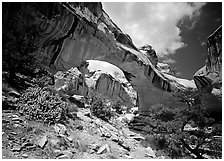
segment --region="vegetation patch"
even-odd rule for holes
[[[48,87],[43,88],[37,87],[30,87],[25,91],[19,99],[19,100],[17,104],[19,112],[21,115],[25,115],[28,120],[38,120],[43,122],[49,124],[66,121],[68,112],[67,111],[69,104],[66,102],[62,101],[61,97],[56,93],[51,92],[51,91]]]

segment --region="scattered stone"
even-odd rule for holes
[[[25,153],[21,156],[24,158],[27,158],[28,156],[29,155]]]
[[[11,117],[15,118],[16,116],[18,118],[20,116],[13,114]]]
[[[154,152],[151,148],[152,147],[147,147],[146,150],[145,156],[155,158],[156,156]]]
[[[33,146],[33,144],[29,142],[24,143],[22,144],[22,148],[24,148],[28,147]]]
[[[70,151],[62,151],[60,152],[59,152],[58,156],[57,154],[57,159],[71,159],[73,155]]]
[[[97,152],[97,154],[102,154],[106,152],[110,152],[110,149],[108,144],[104,144],[106,145],[101,146]]]
[[[184,131],[193,131],[198,130],[198,127],[193,127],[189,124],[186,124],[184,127]]]
[[[95,150],[93,151],[98,151],[99,149],[100,148],[98,144],[94,143],[91,145],[91,149]]]
[[[125,149],[125,150],[130,151],[130,149],[129,145],[128,145],[122,140],[118,140],[117,144],[118,142],[118,146],[119,145]]]
[[[134,159],[134,157],[132,156],[127,155],[123,156],[126,157],[128,159]]]
[[[19,124],[14,124],[13,126],[16,128],[20,126]]]
[[[54,126],[55,132],[59,134],[66,135],[67,133],[67,128],[62,124],[58,124],[60,123],[57,124]]]
[[[111,136],[111,134],[106,132],[102,133],[101,137],[103,137],[110,138]]]
[[[165,156],[159,156],[158,159],[166,159]]]
[[[3,119],[2,122],[3,123],[5,123],[6,124],[11,122],[8,120]]]
[[[24,121],[22,119],[18,117],[14,117],[13,119],[12,117],[12,121],[16,122],[20,122],[19,123]]]
[[[116,154],[108,153],[106,158],[111,159],[120,159]]]
[[[131,138],[136,140],[139,141],[146,139],[139,134],[135,136],[131,136]]]
[[[47,136],[46,135],[44,136],[43,137],[38,139],[36,143],[41,149],[43,149],[47,142]]]
[[[79,130],[83,130],[83,126],[81,125],[80,125],[76,128]]]
[[[134,107],[130,109],[130,111],[131,113],[136,115],[138,112],[138,107]]]
[[[58,157],[56,158],[59,159],[69,159],[67,155],[63,154]]]
[[[17,135],[17,133],[15,132],[9,132],[9,134],[13,135]]]
[[[9,135],[7,136],[8,140],[15,140],[15,138],[13,136]]]
[[[13,159],[17,159],[19,158],[15,156],[10,150],[6,149],[2,149],[2,159],[10,159],[8,158]]]
[[[71,142],[73,141],[73,139],[70,135],[69,137],[66,138]]]
[[[17,152],[21,151],[21,147],[19,145],[15,145],[17,146],[14,146],[12,150],[13,152]]]
[[[137,134],[127,129],[123,129],[123,133],[128,136],[132,137],[136,135]]]
[[[75,95],[75,93],[72,97],[76,99],[78,101],[83,102],[85,100],[83,96],[81,95]]]
[[[68,108],[68,112],[70,113],[74,113],[78,111],[78,106],[74,104],[71,104]]]
[[[10,90],[9,95],[17,97],[20,97],[22,95],[20,93],[14,90],[12,91],[11,92]]]
[[[86,115],[82,113],[84,112],[77,112],[77,117],[81,119],[86,122],[91,122],[93,120],[89,117],[85,116]]]
[[[134,120],[135,115],[133,114],[127,114],[122,118],[122,122],[123,121],[128,124],[132,121]]]
[[[116,136],[114,136],[110,139],[113,141],[117,143],[119,142],[119,138]]]

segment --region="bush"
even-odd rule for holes
[[[123,110],[121,106],[121,103],[117,100],[111,99],[104,95],[98,93],[93,90],[95,89],[90,89],[88,93],[88,102],[90,106],[90,109],[93,115],[97,116],[99,118],[103,119],[103,120],[108,122],[111,118],[116,116],[118,114],[122,114]]]
[[[222,131],[221,126],[222,124],[211,117],[207,113],[200,101],[199,93],[195,92],[189,94],[185,92],[181,92],[183,93],[178,93],[174,96],[180,97],[182,101],[188,103],[189,107],[168,107],[161,104],[155,105],[149,108],[150,116],[147,118],[149,126],[153,128],[152,129],[147,136],[143,144],[146,145],[154,146],[154,148],[159,150],[163,150],[172,158],[180,158],[192,156],[188,154],[193,154],[198,158],[204,158],[204,154],[208,155],[215,158],[220,158],[222,153],[221,142],[217,140],[213,140],[215,135],[221,136]],[[190,130],[186,130],[184,127],[187,125],[191,126]]]
[[[67,102],[63,102],[58,94],[54,93],[52,93],[50,89],[46,87],[42,89],[39,87],[30,87],[25,91],[19,99],[17,105],[20,114],[25,115],[28,120],[37,120],[42,121],[49,124],[66,121],[68,112],[67,111],[69,105]]]
[[[94,115],[99,118],[100,118],[105,121],[109,122],[110,119],[115,116],[114,110],[113,112],[110,106],[109,107],[107,103],[109,102],[104,99],[99,99],[95,101],[94,101],[90,108],[90,110],[92,113]]]

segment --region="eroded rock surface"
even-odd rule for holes
[[[196,72],[194,76],[194,79],[199,90],[206,87],[211,90],[212,90],[213,86],[215,88],[221,88],[222,84],[222,27],[220,26],[215,32],[208,37],[207,42],[207,46],[208,52],[206,61],[206,65]]]
[[[122,103],[124,103],[129,106],[132,107],[134,106],[133,102],[132,102],[130,97],[120,82],[116,80],[110,75],[103,73],[102,73],[98,79],[97,79],[95,87],[95,91],[99,93],[107,96],[111,98],[113,98],[120,101]]]
[[[208,53],[206,61],[206,65],[196,72],[194,76],[194,79],[198,89],[202,91],[201,100],[202,104],[205,106],[209,113],[211,113],[217,119],[221,120],[222,118],[222,98],[221,100],[222,92],[222,26],[220,26],[215,32],[208,37],[207,41],[207,45]]]

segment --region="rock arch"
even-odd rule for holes
[[[45,32],[44,36],[41,42],[42,63],[44,64],[53,72],[60,70],[67,70],[73,67],[78,67],[84,60],[99,60],[108,62],[118,67],[123,71],[126,78],[137,92],[139,97],[139,114],[146,114],[149,107],[157,103],[168,103],[172,96],[170,92],[171,91],[175,90],[175,86],[172,85],[152,64],[149,59],[134,46],[130,37],[122,32],[103,10],[101,3],[76,3],[58,3],[58,10],[60,13],[54,21],[42,21],[41,25]]]

